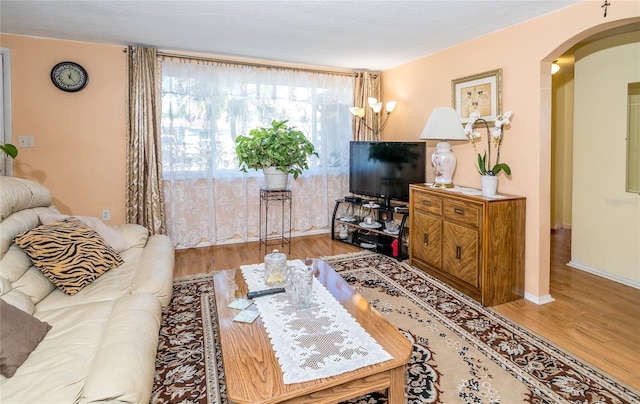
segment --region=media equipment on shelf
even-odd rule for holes
[[[404,202],[409,202],[409,184],[426,182],[426,147],[425,142],[384,142],[350,141],[349,193],[384,199],[384,206],[391,207],[391,199]]]
[[[337,199],[332,216],[331,236],[332,240],[337,240],[381,253],[401,261],[408,258],[408,240],[409,234],[408,223],[409,211],[399,212],[395,208],[402,210],[403,206],[396,206],[392,208],[384,207],[377,204],[371,206],[370,201],[352,202],[345,199]]]
[[[344,197],[345,201],[358,204],[361,203],[362,203],[362,198],[355,196],[346,196]]]

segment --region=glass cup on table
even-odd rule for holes
[[[303,266],[295,266],[291,268],[290,277],[290,284],[292,303],[296,310],[305,310],[309,308],[313,299],[313,279],[314,279],[317,266],[315,260],[310,259],[306,259]]]

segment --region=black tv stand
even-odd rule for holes
[[[391,200],[390,196],[386,195],[387,196],[383,196],[383,207],[388,210],[388,209],[392,209]]]
[[[390,201],[385,201],[385,205],[372,205],[374,201],[365,201],[357,203],[341,199],[336,201],[332,217],[331,234],[332,240],[337,240],[377,252],[395,258],[400,261],[408,258],[408,247],[409,231],[407,227],[408,209],[403,212],[395,212],[395,206],[390,206]],[[398,224],[398,232],[390,233],[386,228],[387,221],[392,221]],[[374,217],[374,224],[367,225],[364,218],[369,215]]]

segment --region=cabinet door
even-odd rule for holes
[[[442,270],[475,287],[479,287],[480,283],[478,231],[446,221],[443,224],[443,244],[442,257],[443,263]]]
[[[413,253],[413,258],[420,260],[435,268],[441,269],[442,226],[442,220],[436,217],[426,214],[420,212],[414,211],[413,226],[410,230],[411,234],[411,240],[410,247]]]

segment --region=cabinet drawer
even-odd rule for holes
[[[420,211],[431,213],[438,215],[442,215],[442,199],[431,195],[418,192],[414,192],[414,204],[413,208]]]
[[[443,216],[447,219],[462,223],[475,227],[479,227],[481,215],[482,206],[469,203],[460,202],[452,200],[446,199],[443,202]]]

